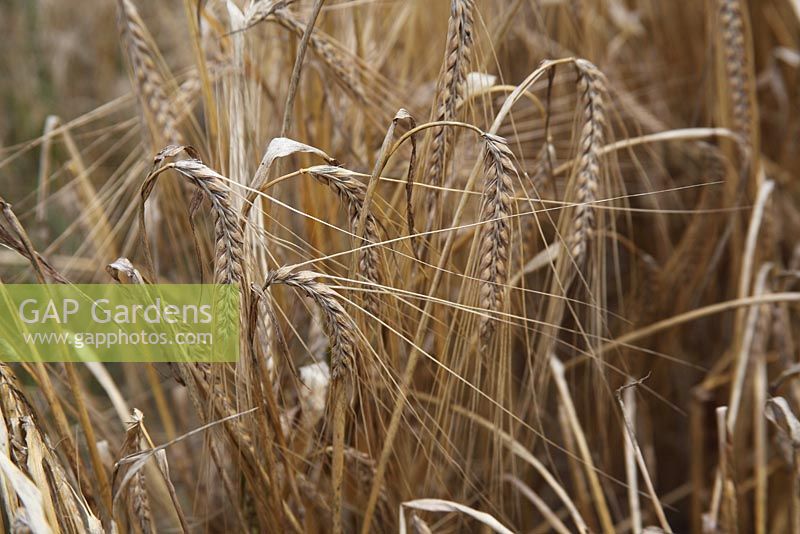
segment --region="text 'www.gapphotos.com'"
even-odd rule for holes
[[[74,347],[79,349],[87,347],[96,348],[108,348],[124,345],[213,345],[213,333],[207,332],[196,333],[192,332],[178,332],[173,335],[162,332],[128,332],[120,330],[116,332],[65,332],[27,333],[23,336],[26,343],[40,346],[47,345],[65,345]]]

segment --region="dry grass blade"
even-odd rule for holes
[[[89,510],[83,511],[76,492],[46,435],[37,423],[39,419],[21,391],[17,379],[5,363],[0,368],[0,451],[4,483],[4,511],[10,520],[23,522],[34,532],[46,532],[62,530],[70,532],[78,532],[84,529],[92,530],[92,525],[99,522]],[[12,503],[16,492],[21,506]],[[17,508],[19,513],[12,513]]]
[[[48,522],[44,512],[41,492],[33,482],[4,454],[0,454],[0,466],[4,479],[8,480],[23,506],[19,508],[19,512],[13,520],[16,529],[45,534],[53,532]]]
[[[617,390],[616,395],[619,406],[621,410],[625,427],[626,444],[633,449],[636,460],[644,480],[659,522],[664,530],[668,532],[673,532],[667,520],[662,506],[658,496],[656,493],[643,456],[636,437],[634,427],[627,412],[625,403],[622,396],[621,390]],[[624,389],[630,390],[640,384],[645,379],[643,379],[628,385],[624,386]]]
[[[514,485],[520,493],[524,495],[539,511],[546,520],[552,529],[559,534],[568,534],[570,531],[557,515],[550,508],[545,501],[541,498],[519,479],[510,475],[505,475],[504,479]]]
[[[549,358],[550,367],[559,397],[568,419],[571,429],[579,450],[594,502],[601,524],[603,531],[607,533],[613,532],[614,528],[604,491],[600,483],[589,446],[583,429],[579,420],[572,396],[566,382],[563,363],[557,358],[555,354],[551,354]]]
[[[9,227],[8,229],[4,224],[0,224],[0,244],[10,248],[26,258],[30,263],[37,275],[37,279],[42,283],[45,279],[44,272],[55,282],[60,283],[67,283],[67,279],[62,275],[44,258],[34,249],[27,234],[14,213],[10,204],[0,197],[0,210],[6,223]]]
[[[465,514],[473,518],[494,531],[503,534],[510,534],[513,532],[503,525],[496,519],[487,513],[479,511],[459,503],[438,499],[419,499],[415,500],[403,502],[400,509],[400,532],[403,534],[407,533],[403,508],[409,508],[423,511],[434,512],[442,512],[449,513],[456,512]]]

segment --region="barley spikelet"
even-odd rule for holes
[[[487,133],[484,137],[485,143],[485,176],[481,217],[483,227],[479,252],[480,306],[489,311],[498,311],[502,306],[508,274],[508,263],[511,228],[509,221],[513,188],[512,176],[518,175],[512,161],[513,156],[504,139]],[[494,329],[494,321],[488,317],[481,317],[480,339],[486,344]]]
[[[157,52],[154,48],[153,42],[132,0],[118,0],[118,26],[135,81],[135,89],[142,107],[159,131],[160,141],[170,144],[183,144],[181,135],[178,129],[179,121],[172,105],[164,89],[167,85],[157,66]]]
[[[583,264],[587,252],[588,242],[594,230],[595,216],[593,204],[596,200],[600,177],[600,164],[598,152],[604,143],[604,130],[606,122],[604,107],[605,81],[601,72],[592,64],[585,60],[579,59],[575,62],[578,72],[578,80],[581,102],[581,130],[578,146],[579,152],[574,175],[574,197],[572,201],[576,203],[572,225],[566,239],[566,244],[578,269]]]
[[[366,189],[363,183],[353,178],[351,172],[340,167],[330,166],[316,166],[306,170],[317,181],[330,188],[336,193],[342,203],[347,206],[351,233],[355,233],[363,207]],[[359,256],[359,271],[366,280],[374,285],[380,283],[378,248],[373,246],[361,249]],[[379,242],[377,221],[372,213],[368,213],[365,220],[364,233],[364,239],[370,243],[375,243]],[[366,302],[370,311],[374,311],[378,302],[371,290],[366,297]]]
[[[264,289],[276,284],[283,284],[297,289],[315,302],[322,312],[325,330],[330,339],[331,353],[331,379],[336,380],[352,378],[356,366],[357,327],[340,302],[340,296],[327,285],[316,280],[319,275],[313,272],[305,271],[292,272],[289,267],[282,267],[269,273],[264,284]]]

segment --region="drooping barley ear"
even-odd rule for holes
[[[122,40],[135,82],[134,87],[144,112],[147,116],[151,125],[157,129],[158,142],[165,142],[169,144],[183,144],[182,137],[178,129],[179,122],[173,105],[165,92],[166,83],[157,65],[158,53],[152,38],[145,26],[132,0],[117,0],[118,10],[118,25]]]
[[[593,203],[596,201],[600,178],[600,168],[599,151],[604,143],[606,120],[604,106],[604,96],[606,92],[605,79],[602,73],[591,63],[579,58],[575,63],[578,73],[581,109],[580,115],[581,129],[578,145],[579,151],[573,176],[573,193],[574,197],[570,199],[575,205],[573,220],[569,233],[565,237],[567,248],[572,257],[576,268],[580,269],[586,257],[589,241],[595,229],[595,216]]]
[[[455,120],[458,107],[463,103],[467,91],[466,82],[470,64],[473,41],[474,0],[452,0],[448,27],[446,49],[441,73],[438,83],[432,119],[436,121]],[[430,158],[427,170],[428,182],[437,187],[443,185],[445,170],[452,151],[453,131],[447,127],[438,127],[433,130],[430,146]],[[433,230],[440,205],[441,193],[439,189],[431,189],[426,201],[427,221],[425,231]]]
[[[484,158],[485,174],[481,214],[482,234],[480,238],[478,276],[480,283],[479,299],[481,307],[489,312],[495,312],[501,309],[506,291],[505,285],[508,279],[508,265],[511,230],[509,219],[511,212],[511,198],[513,191],[512,177],[518,174],[512,160],[513,156],[505,139],[491,134],[484,134],[485,154]],[[494,318],[485,316],[481,318],[480,333],[481,342],[486,345],[495,327]]]
[[[366,186],[361,182],[355,179],[352,172],[341,167],[329,166],[315,166],[306,170],[315,180],[332,189],[347,208],[351,233],[355,233],[362,213],[366,190]],[[367,281],[370,285],[366,294],[365,303],[369,311],[376,311],[378,302],[374,292],[376,284],[380,284],[379,254],[377,246],[367,246],[361,249],[358,258],[358,271]],[[368,243],[379,243],[378,224],[373,214],[368,212],[365,219],[363,238]]]
[[[332,421],[333,435],[332,485],[333,489],[332,533],[342,533],[342,490],[343,482],[345,426],[347,399],[352,396],[357,362],[356,350],[358,338],[357,327],[342,305],[338,294],[328,286],[316,280],[319,274],[307,271],[292,272],[289,267],[282,267],[268,274],[262,291],[275,284],[283,284],[297,289],[315,302],[322,312],[325,329],[330,341],[331,359],[331,383],[329,403]]]
[[[44,272],[56,283],[68,283],[67,279],[61,274],[43,257],[34,249],[27,233],[17,218],[10,204],[0,197],[0,213],[3,217],[0,221],[0,244],[8,247],[20,254],[29,261],[34,269],[37,279],[41,283],[45,282]]]
[[[324,328],[330,340],[331,354],[331,380],[353,380],[356,369],[356,349],[358,337],[357,327],[341,303],[341,298],[338,293],[322,282],[316,281],[320,274],[309,271],[292,272],[290,267],[282,267],[269,273],[265,281],[264,290],[273,285],[280,284],[289,286],[299,290],[317,304],[321,310],[324,321]]]
[[[214,282],[218,284],[230,284],[243,282],[243,239],[238,213],[232,206],[230,196],[230,187],[226,184],[229,180],[196,159],[197,152],[190,147],[170,146],[159,152],[154,161],[157,165],[168,157],[173,157],[185,149],[192,159],[180,160],[161,167],[150,173],[141,187],[140,223],[143,239],[146,240],[146,230],[143,217],[144,205],[151,193],[160,174],[167,169],[172,169],[190,180],[196,187],[202,191],[211,204],[215,220],[215,267]],[[148,257],[148,264],[152,265],[148,249],[145,245],[145,252]]]

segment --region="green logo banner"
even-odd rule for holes
[[[238,360],[240,332],[240,294],[238,285],[189,284],[119,285],[104,284],[54,285],[32,284],[0,284],[0,362],[79,362],[84,361],[107,362],[232,362]]]

